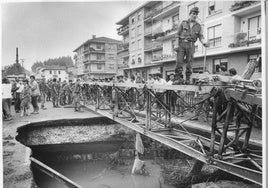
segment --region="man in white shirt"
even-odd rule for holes
[[[170,74],[169,78],[169,82],[168,80],[167,85],[173,85],[173,83],[175,79],[174,74]]]
[[[148,81],[147,79],[146,84],[154,84],[154,79],[151,73],[150,75],[149,73],[148,77]]]
[[[2,81],[2,108],[4,116],[3,117],[4,121],[8,121],[12,120],[11,115],[11,101],[12,97],[11,90],[12,87],[7,78],[3,78]]]

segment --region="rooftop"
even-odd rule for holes
[[[141,8],[145,8],[148,7],[148,8],[154,5],[155,4],[161,2],[159,1],[148,1],[146,2],[132,11],[127,15],[119,21],[115,23],[118,25],[123,25],[128,24],[129,19],[129,15],[130,16],[134,13],[141,9]]]
[[[60,66],[54,65],[56,66],[47,66],[41,69],[46,70],[66,70],[66,67],[64,66]]]
[[[121,41],[106,37],[98,37],[96,38],[94,34],[92,38],[93,39],[90,39],[86,41],[74,50],[73,52],[75,52],[81,47],[86,44],[91,43],[97,42],[98,43],[111,43],[120,44],[121,42]]]

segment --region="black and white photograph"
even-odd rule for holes
[[[267,19],[268,1],[263,0],[249,1],[134,1],[130,0],[116,1],[5,1],[1,2],[1,56],[2,98],[1,149],[2,179],[0,187],[10,188],[179,188],[266,188],[266,105],[266,68]]]

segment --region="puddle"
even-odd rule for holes
[[[157,188],[173,188],[174,186],[163,184],[163,180],[161,178],[161,170],[160,166],[156,164],[153,160],[146,160],[146,168],[149,172],[149,176],[136,175],[132,175],[131,172],[133,160],[127,160],[128,165],[122,165],[112,166],[108,160],[98,160],[100,161],[80,162],[73,162],[69,163],[55,164],[52,166],[50,166],[67,177],[78,184],[83,187],[106,188]],[[65,187],[63,184],[49,177],[33,167],[33,174],[37,185],[41,188],[61,188]]]

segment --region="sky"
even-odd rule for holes
[[[122,40],[122,36],[117,35],[116,29],[121,26],[115,24],[133,10],[144,3],[144,1],[134,1],[124,0],[126,1],[103,2],[105,1],[93,2],[23,2],[3,3],[1,7],[2,11],[1,19],[2,23],[2,56],[1,67],[15,63],[16,55],[16,47],[18,47],[19,55],[19,60],[24,59],[23,65],[27,70],[31,70],[32,64],[37,61],[44,61],[50,58],[55,58],[63,56],[74,56],[73,50],[75,49],[87,40],[92,38],[92,35],[96,35],[96,37],[101,37],[103,36],[119,40]]]

